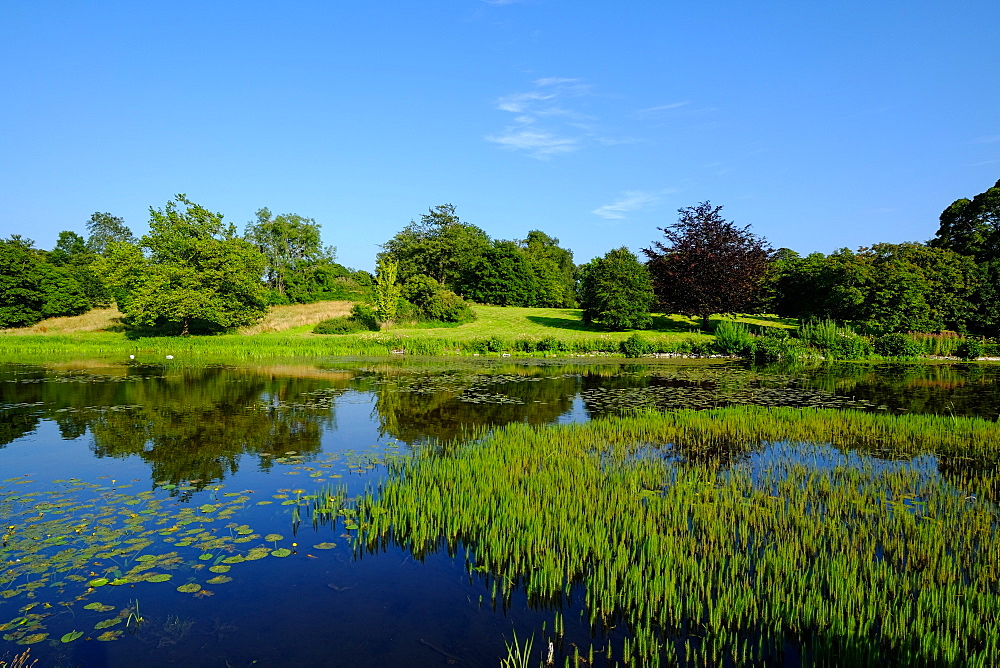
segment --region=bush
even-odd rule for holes
[[[462,323],[474,321],[475,317],[469,303],[453,292],[445,288],[433,278],[419,273],[406,281],[402,288],[402,295],[419,310],[420,317],[447,322]]]
[[[804,323],[798,328],[798,336],[802,341],[823,351],[833,351],[838,347],[840,334],[845,331],[838,327],[834,320],[826,319],[824,320],[811,320]]]
[[[849,329],[844,329],[839,333],[834,346],[829,352],[838,359],[849,360],[863,359],[869,357],[873,351],[872,345],[869,340],[855,333]]]
[[[984,346],[980,340],[966,338],[957,347],[955,351],[958,357],[964,361],[973,361],[984,355]]]
[[[317,334],[347,334],[366,330],[365,325],[351,317],[347,316],[342,316],[322,321],[315,326],[312,331]]]
[[[901,333],[888,333],[876,338],[873,342],[875,352],[881,356],[893,358],[910,359],[920,357],[924,352],[923,346],[905,334]]]
[[[369,304],[362,303],[354,305],[352,309],[350,318],[357,322],[365,329],[372,331],[379,331],[380,325],[377,315],[373,306]]]
[[[540,340],[536,345],[536,350],[543,352],[562,352],[568,350],[568,346],[562,341],[552,336],[548,336]]]
[[[653,346],[645,339],[637,333],[633,334],[621,342],[619,347],[620,351],[628,358],[636,358],[649,355],[653,352]]]
[[[727,320],[721,320],[716,324],[714,332],[716,338],[715,347],[718,352],[728,355],[746,355],[752,352],[754,345],[754,337],[743,323]]]

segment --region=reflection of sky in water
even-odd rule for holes
[[[842,450],[827,444],[815,444],[782,441],[769,443],[748,455],[741,466],[747,468],[755,480],[759,480],[760,476],[767,470],[778,471],[795,466],[803,466],[818,471],[828,471],[838,467],[848,467],[871,472],[877,476],[906,469],[932,478],[938,475],[937,458],[928,454],[919,455],[910,460],[887,460]]]
[[[570,424],[588,422],[591,416],[581,396],[577,395],[572,401],[572,405],[570,409],[558,416],[554,422],[556,424]]]

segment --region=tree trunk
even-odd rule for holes
[[[189,317],[184,317],[182,329],[181,336],[185,336],[185,337],[189,335]]]
[[[710,317],[711,313],[702,313],[702,330],[706,333],[711,333]]]

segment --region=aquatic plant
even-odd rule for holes
[[[582,425],[538,428],[518,424],[390,462],[391,479],[357,502],[361,545],[376,550],[389,539],[419,554],[464,545],[470,572],[486,579],[497,599],[507,601],[515,588],[523,588],[534,603],[558,605],[580,588],[594,632],[606,635],[604,650],[628,665],[773,663],[792,652],[806,665],[994,665],[1000,658],[1000,635],[993,621],[1000,604],[1000,523],[996,503],[1000,431],[988,420],[850,413],[829,410],[743,407],[601,420]],[[926,452],[945,470],[950,462],[976,463],[971,469],[951,468],[946,479],[927,465]],[[553,640],[558,640],[562,621],[556,614]]]

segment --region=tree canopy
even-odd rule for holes
[[[940,226],[929,245],[952,250],[963,255],[970,255],[982,262],[1000,259],[1000,179],[994,186],[977,195],[971,200],[964,198],[957,200],[944,210],[940,217]]]
[[[257,248],[237,235],[234,226],[223,223],[223,216],[194,203],[181,194],[160,210],[150,207],[150,232],[142,238],[139,245],[118,241],[109,243],[102,266],[118,299],[119,307],[133,326],[158,326],[183,335],[196,331],[215,331],[252,324],[264,316],[267,308],[265,290],[261,280],[267,261]]]
[[[581,267],[580,303],[583,309],[583,319],[586,324],[597,323],[614,330],[643,329],[649,326],[651,319],[649,311],[654,300],[652,285],[648,269],[625,246],[611,251],[602,257],[596,258]]]
[[[650,247],[643,249],[652,278],[654,291],[664,311],[700,317],[707,326],[709,316],[714,313],[731,313],[744,311],[751,306],[764,279],[773,252],[766,240],[751,233],[749,225],[740,228],[720,216],[721,206],[712,207],[707,201],[694,206],[679,209],[680,221],[667,228],[659,228],[664,234],[667,243],[654,241]]]
[[[91,306],[82,288],[69,270],[46,261],[45,254],[34,248],[34,241],[13,234],[9,239],[0,240],[0,328],[31,326],[44,318],[85,313]]]

